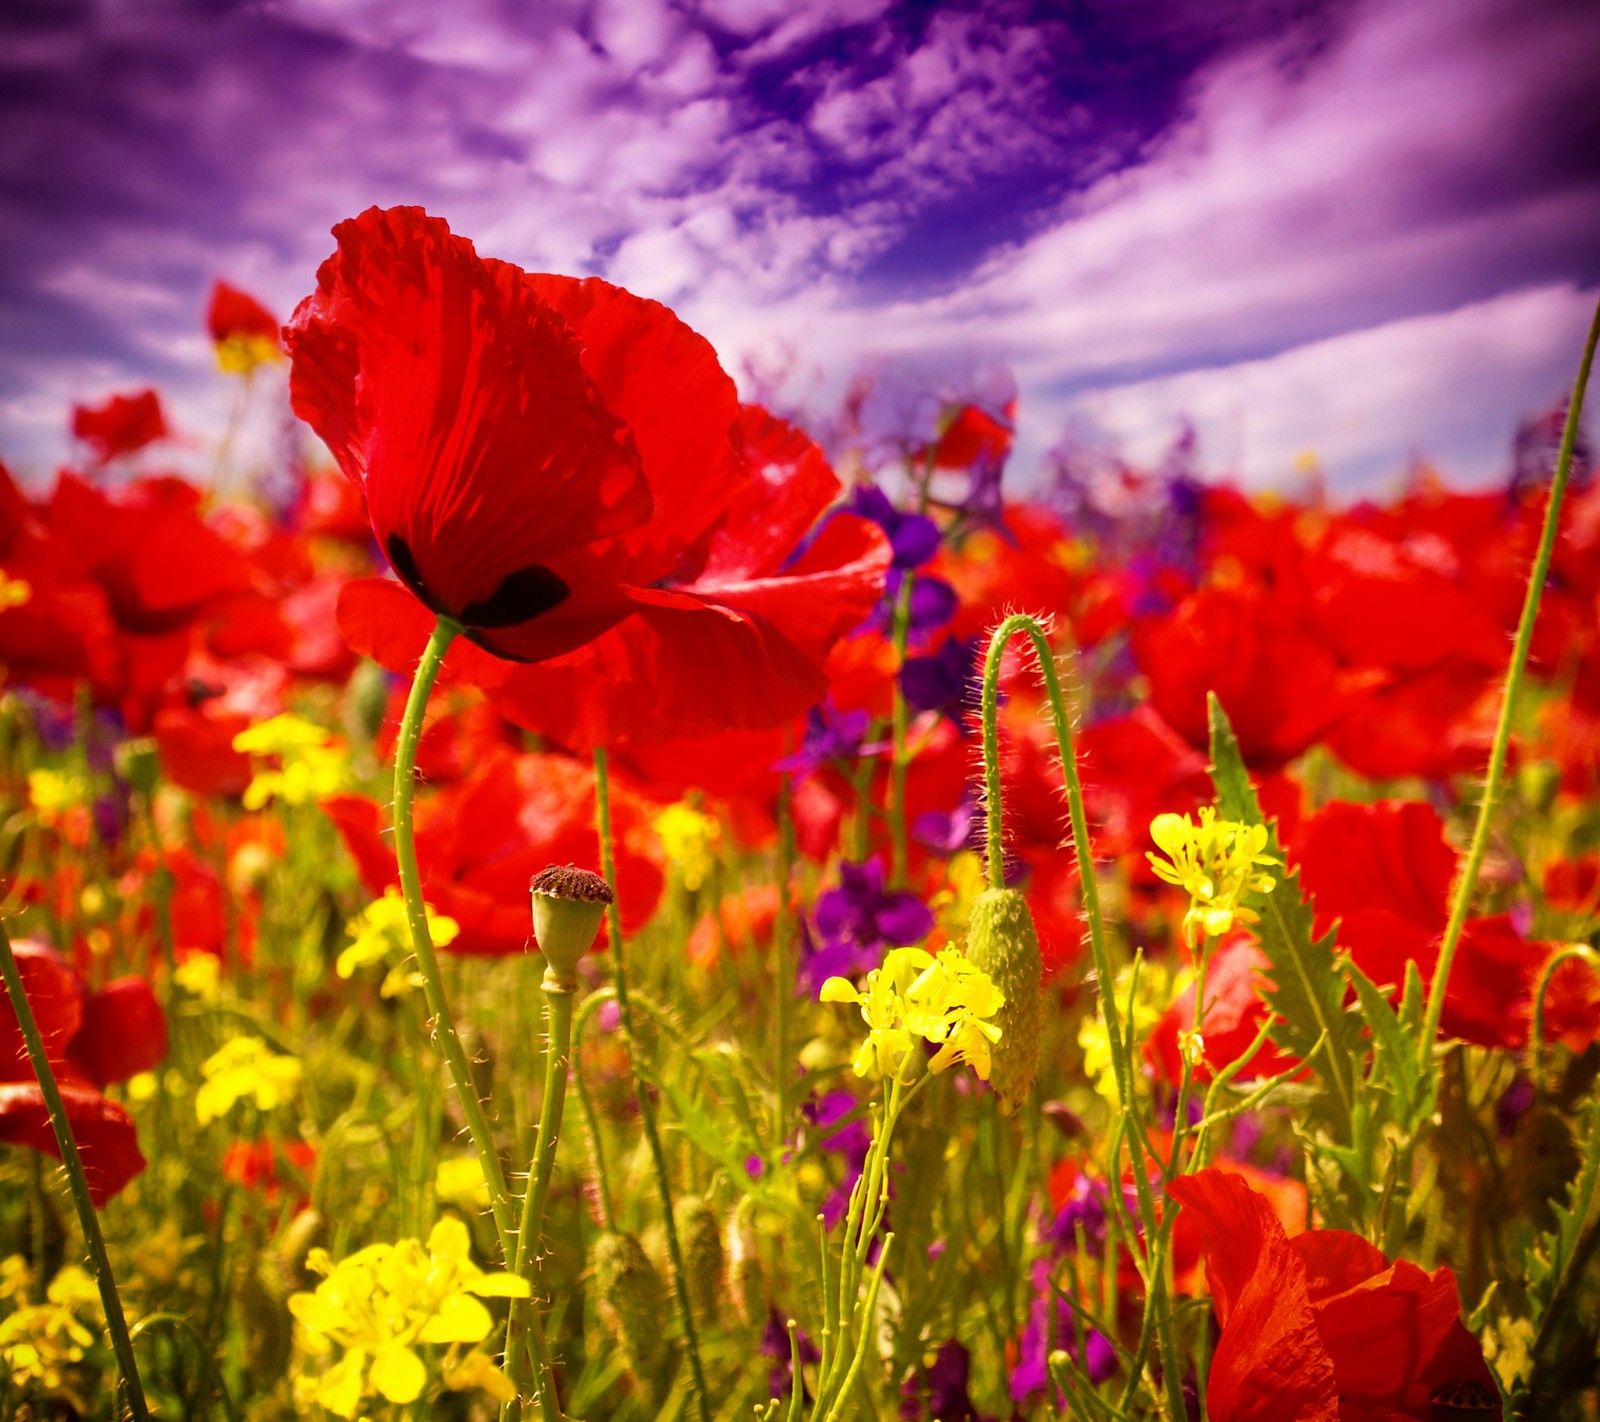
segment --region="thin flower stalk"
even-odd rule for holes
[[[680,1314],[700,1421],[710,1422],[711,1412],[695,1321],[686,1282],[669,1175],[653,1103],[637,1065],[637,1044],[633,1029],[632,1006],[628,989],[620,910],[614,897],[605,910],[622,1037],[629,1057],[635,1093],[661,1201],[674,1290]],[[597,827],[602,863],[601,876],[614,885],[616,877],[606,750],[598,746],[594,751]]]
[[[0,922],[0,972],[34,1072],[43,1095],[103,1305],[129,1413],[136,1422],[149,1422],[150,1416],[121,1300],[93,1203],[84,1167],[38,1024],[33,1014],[19,967],[4,925]]]
[[[1461,941],[1488,843],[1492,816],[1503,786],[1515,708],[1558,535],[1561,511],[1569,481],[1584,399],[1600,333],[1600,306],[1597,302],[1569,404],[1539,545],[1530,573],[1514,643],[1474,831],[1457,880],[1446,930],[1430,985],[1423,1027],[1418,1047],[1422,1069],[1427,1071],[1443,1013],[1451,970]]]
[[[1032,642],[1048,697],[1067,794],[1071,834],[1078,863],[1083,909],[1120,1099],[1120,1114],[1133,1124],[1126,1133],[1145,1240],[1155,1238],[1156,1212],[1143,1155],[1137,1141],[1137,1120],[1133,1094],[1134,1076],[1111,986],[1115,981],[1104,929],[1071,722],[1054,660],[1054,652],[1039,620],[1029,614],[1014,614],[1003,620],[990,636],[983,672],[981,710],[985,784],[989,884],[997,889],[1004,887],[1003,791],[999,757],[998,702],[1000,668],[1007,645],[1020,632]],[[1184,1416],[1176,1343],[1163,1299],[1154,1302],[1154,1319],[1166,1388],[1166,1408],[1173,1419]],[[1150,1269],[1149,1289],[1162,1294],[1160,1269]]]

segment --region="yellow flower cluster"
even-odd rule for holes
[[[868,973],[863,991],[841,976],[827,979],[820,993],[822,1002],[858,1004],[869,1033],[852,1061],[856,1076],[865,1076],[871,1069],[886,1077],[896,1072],[918,1038],[941,1044],[928,1069],[938,1073],[957,1061],[969,1063],[981,1080],[989,1077],[992,1045],[1000,1040],[1001,1030],[991,1020],[1004,1003],[1004,996],[990,978],[956,949],[944,949],[934,956],[916,947],[891,948],[881,967]]]
[[[274,1053],[263,1041],[251,1037],[238,1037],[229,1041],[201,1065],[203,1081],[196,1093],[195,1103],[197,1118],[202,1126],[224,1115],[239,1101],[252,1100],[259,1111],[268,1111],[291,1098],[300,1086],[303,1070],[300,1060],[292,1055]]]
[[[280,768],[258,770],[243,794],[243,806],[250,811],[260,810],[274,797],[290,804],[305,804],[337,793],[349,784],[350,775],[346,754],[325,729],[292,714],[282,714],[240,732],[233,740],[233,749],[255,757],[277,757]]]
[[[1269,835],[1265,826],[1217,820],[1214,808],[1201,808],[1197,826],[1186,815],[1160,814],[1151,823],[1151,836],[1166,858],[1151,852],[1147,855],[1157,876],[1188,893],[1191,904],[1183,922],[1184,938],[1193,948],[1198,931],[1211,938],[1227,932],[1237,920],[1254,924],[1260,917],[1240,901],[1248,893],[1268,893],[1276,883],[1271,876],[1258,872],[1258,866],[1274,865],[1280,862],[1265,853]]]
[[[89,802],[91,793],[89,786],[82,776],[70,772],[47,769],[36,769],[29,772],[27,778],[29,799],[41,823],[47,826],[55,825],[67,811]]]
[[[15,1309],[0,1320],[0,1372],[13,1388],[36,1389],[71,1402],[81,1411],[88,1405],[75,1395],[71,1373],[97,1339],[77,1315],[77,1311],[98,1306],[99,1296],[94,1282],[84,1270],[71,1264],[63,1267],[49,1283],[45,1303],[28,1303],[32,1280],[31,1270],[20,1256],[11,1256],[0,1264],[0,1296]]]
[[[385,890],[384,895],[348,922],[346,931],[353,941],[340,954],[336,962],[336,974],[343,979],[349,979],[359,967],[410,957],[411,947],[404,896],[392,886]],[[424,905],[431,940],[436,947],[445,947],[459,935],[459,924],[447,916],[435,914],[431,907]],[[381,988],[381,996],[392,997],[420,983],[420,976],[397,963],[388,973]]]
[[[714,854],[720,842],[721,834],[717,821],[681,801],[667,807],[655,817],[653,824],[668,861],[674,868],[685,889],[693,893],[703,886],[714,868]]]
[[[292,1294],[288,1306],[303,1330],[303,1341],[310,1357],[294,1388],[298,1405],[316,1404],[338,1417],[355,1419],[366,1404],[379,1398],[401,1406],[418,1401],[430,1384],[429,1356],[418,1350],[428,1345],[447,1345],[437,1377],[447,1391],[483,1389],[502,1402],[516,1397],[513,1385],[478,1346],[493,1332],[494,1322],[481,1297],[524,1298],[531,1292],[526,1280],[505,1272],[485,1273],[470,1260],[467,1228],[453,1216],[436,1223],[425,1246],[416,1239],[370,1246],[335,1264],[323,1249],[311,1250],[307,1267],[325,1276],[314,1292]],[[337,1350],[343,1355],[330,1365],[326,1357]]]
[[[1083,1058],[1083,1073],[1105,1100],[1115,1107],[1120,1099],[1113,1062],[1109,1033],[1103,1009],[1098,1009],[1080,1021],[1077,1039]],[[1145,962],[1140,965],[1136,996],[1131,1005],[1133,1040],[1142,1041],[1159,1020],[1168,1004],[1181,990],[1186,979],[1181,974],[1176,983],[1163,965]],[[1133,971],[1130,965],[1119,972],[1113,989],[1118,1006],[1126,1013],[1129,1009],[1129,995]],[[1128,1024],[1125,1017],[1122,1026],[1126,1032]]]

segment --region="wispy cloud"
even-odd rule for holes
[[[960,386],[1009,361],[1022,387],[1021,474],[1070,420],[1140,439],[1193,413],[1214,449],[1256,480],[1273,476],[1287,446],[1318,448],[1337,478],[1363,481],[1419,444],[1480,468],[1483,446],[1503,446],[1527,393],[1548,399],[1564,377],[1576,287],[1599,279],[1600,155],[1578,138],[1599,116],[1600,29],[1589,6],[1528,0],[1236,5],[1137,0],[1083,7],[1070,26],[1043,0],[923,8],[860,0],[561,0],[521,8],[494,1],[284,0],[269,10],[85,2],[74,18],[0,19],[0,311],[11,334],[0,357],[4,453],[42,466],[62,452],[65,404],[116,385],[157,379],[192,430],[216,426],[224,405],[198,327],[210,278],[225,274],[287,311],[309,287],[333,222],[371,203],[424,202],[490,253],[536,268],[597,272],[676,305],[716,341],[731,370],[758,370],[783,400],[824,413],[863,359],[882,369],[914,358],[921,378]],[[1330,406],[1301,402],[1302,434],[1211,435],[1232,390],[1298,390],[1293,376],[1367,330],[1366,360],[1390,350],[1394,416],[1355,438]],[[1401,359],[1396,333],[1419,321],[1440,343],[1465,330],[1501,350],[1471,451],[1440,382]]]

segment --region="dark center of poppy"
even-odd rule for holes
[[[470,629],[493,629],[525,623],[555,607],[569,597],[570,589],[561,577],[542,565],[532,564],[508,574],[488,597],[476,600],[457,610],[444,607],[425,587],[409,545],[401,535],[392,532],[387,541],[386,550],[395,573],[431,612],[450,617]]]
[[[1469,1419],[1499,1418],[1501,1411],[1501,1402],[1494,1392],[1479,1381],[1470,1379],[1458,1379],[1436,1386],[1430,1394],[1430,1418],[1435,1422],[1465,1422]]]

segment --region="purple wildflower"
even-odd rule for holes
[[[967,714],[976,698],[972,695],[976,678],[979,642],[977,638],[960,639],[950,635],[936,653],[907,658],[900,672],[901,687],[907,704],[917,711],[935,711],[951,720],[964,736],[968,735]]]
[[[952,1339],[938,1348],[933,1364],[915,1373],[904,1382],[902,1389],[904,1397],[898,1415],[910,1422],[925,1416],[943,1422],[990,1422],[978,1413],[969,1396],[970,1354],[960,1342]]]
[[[877,966],[885,948],[912,945],[926,937],[935,923],[931,911],[915,894],[904,890],[886,891],[882,862],[876,856],[861,864],[841,863],[841,885],[819,895],[810,919],[821,945],[807,933],[801,972],[814,992],[828,976],[849,976]]]
[[[904,513],[896,509],[883,491],[872,485],[861,485],[854,491],[850,506],[852,511],[878,524],[888,537],[893,551],[892,567],[897,570],[916,569],[932,559],[939,549],[941,538],[938,526],[926,515]]]
[[[799,750],[777,762],[773,769],[790,772],[799,780],[830,762],[850,762],[862,756],[879,753],[884,747],[864,744],[871,720],[870,713],[860,709],[840,711],[828,701],[809,710],[805,734]]]
[[[1051,1285],[1048,1261],[1037,1260],[1032,1271],[1034,1298],[1020,1347],[1019,1360],[1010,1377],[1010,1392],[1018,1406],[1027,1406],[1049,1387],[1056,1407],[1065,1408],[1065,1399],[1050,1384],[1047,1359],[1052,1347],[1050,1324],[1052,1303],[1054,1307],[1054,1347],[1068,1353],[1096,1385],[1112,1376],[1118,1367],[1114,1345],[1101,1332],[1086,1327],[1084,1356],[1080,1358],[1073,1310],[1069,1301],[1059,1296]]]

